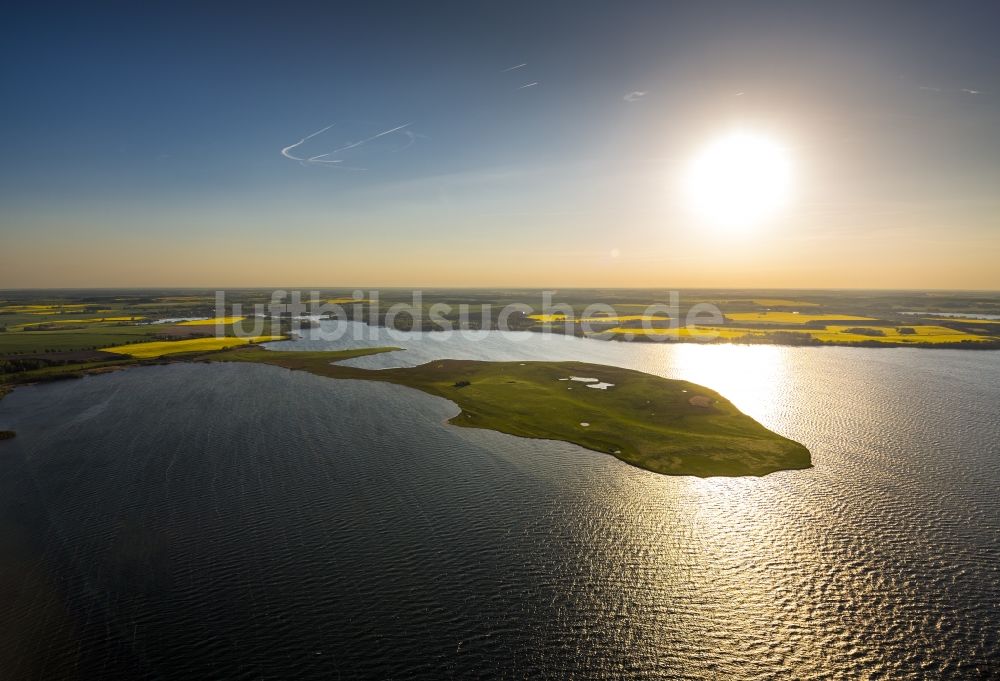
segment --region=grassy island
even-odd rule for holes
[[[454,401],[463,411],[449,422],[459,426],[491,429],[523,437],[560,440],[612,455],[637,467],[668,475],[720,476],[763,475],[778,470],[810,468],[810,453],[803,445],[774,433],[740,411],[720,394],[691,382],[667,379],[636,371],[579,362],[490,362],[442,359],[412,368],[369,370],[338,365],[332,362],[397,349],[393,347],[320,352],[272,351],[250,346],[206,355],[202,359],[214,361],[239,361],[269,364],[334,378],[385,381],[410,387]]]

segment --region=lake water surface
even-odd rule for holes
[[[492,333],[479,340],[410,335],[330,342],[317,339],[322,328],[303,340],[271,345],[304,348],[397,344],[407,351],[351,360],[350,364],[372,368],[417,364],[440,357],[513,360],[574,359],[622,366],[707,384],[769,427],[810,447],[815,468],[754,478],[698,478],[660,476],[566,443],[529,440],[444,424],[458,409],[448,401],[392,384],[333,380],[267,366],[175,364],[18,389],[0,403],[0,426],[19,432],[0,452],[0,679],[579,678],[998,678],[1000,668],[1000,352],[627,343]]]

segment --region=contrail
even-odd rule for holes
[[[287,158],[302,162],[308,159],[297,157],[289,153],[289,151],[301,145],[307,140],[320,134],[332,128],[335,124],[335,122],[326,127],[302,138],[302,139],[297,142],[282,149],[281,154]]]
[[[516,65],[505,69],[500,72],[502,73],[511,71],[527,66],[527,63],[521,63],[523,64]]]
[[[333,150],[331,154],[354,148],[380,137],[403,129],[411,125],[413,123],[407,123],[396,127],[376,134],[370,137],[354,143],[351,143],[343,147]]]
[[[320,160],[331,155],[328,153],[324,154],[320,154],[306,159],[309,163],[326,163],[331,164],[338,163],[342,163],[343,161],[338,159],[334,160]]]
[[[308,140],[327,131],[335,125],[334,123],[304,137],[297,142],[282,149],[281,154],[288,159],[296,161],[304,166],[313,164],[352,170],[365,170],[361,168],[356,168],[340,164],[345,162],[341,159],[332,159],[331,156],[340,152],[358,147],[377,138],[408,128],[413,123],[407,123],[402,125],[383,131],[357,142],[353,142],[329,152],[315,155],[310,157],[300,157],[290,152]],[[408,143],[401,148],[405,149],[413,144],[416,136],[407,130]]]
[[[517,88],[517,90],[528,88],[533,86],[538,85],[538,82],[532,82],[527,84],[520,86],[522,87]]]

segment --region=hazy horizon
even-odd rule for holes
[[[546,291],[632,291],[729,292],[747,291],[756,293],[779,292],[806,292],[829,293],[843,292],[864,293],[914,293],[997,294],[1000,289],[897,288],[841,287],[761,287],[739,286],[724,287],[712,286],[615,286],[537,285],[413,286],[395,285],[371,285],[361,286],[342,284],[306,285],[280,284],[250,285],[245,284],[226,286],[218,285],[114,286],[20,287],[0,288],[0,292],[59,292],[63,291],[82,292],[128,292],[132,291],[149,292],[172,291],[243,291],[278,290],[306,292],[313,290],[328,291],[356,291],[367,292],[384,290],[389,291],[525,291],[529,292]]]
[[[260,8],[115,6],[13,9],[3,27],[5,109],[0,137],[7,151],[0,163],[0,288],[271,286],[297,280],[352,282],[348,286],[523,287],[842,288],[900,290],[1000,290],[1000,50],[994,36],[1000,13],[995,3],[936,4],[632,3],[626,12],[597,3],[402,6],[366,8],[304,3],[275,12]]]

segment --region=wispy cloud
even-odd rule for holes
[[[509,72],[527,66],[527,63],[522,63],[517,65],[516,65],[502,70],[501,73]]]
[[[536,80],[536,82],[526,83],[528,84],[523,85],[516,89],[520,90],[538,85],[539,84]]]
[[[950,94],[960,93],[967,95],[982,95],[986,94],[984,91],[972,88],[947,89],[934,86],[921,85],[917,88],[922,91],[928,92]]]
[[[634,102],[638,101],[646,95],[648,91],[633,91],[624,95],[623,99],[628,102]]]

